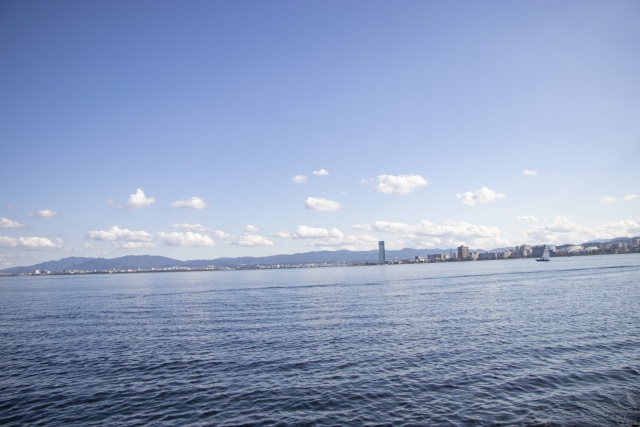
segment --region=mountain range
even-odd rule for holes
[[[70,257],[54,261],[50,261],[28,266],[11,267],[0,271],[2,273],[29,273],[35,270],[61,271],[68,270],[114,270],[164,268],[179,267],[235,267],[243,265],[303,264],[311,263],[364,262],[376,262],[378,258],[378,250],[361,251],[337,250],[339,251],[317,251],[302,253],[276,255],[261,257],[220,258],[205,260],[189,260],[183,261],[161,256],[139,255],[130,255],[111,259],[80,257]],[[386,250],[386,256],[387,260],[398,259],[406,259],[438,253],[448,253],[456,249],[416,249],[407,248],[400,250]]]
[[[244,265],[304,264],[313,263],[333,263],[344,262],[348,263],[369,262],[378,262],[378,250],[362,251],[338,250],[336,251],[315,251],[302,253],[274,255],[261,257],[218,258],[206,260],[189,260],[183,261],[161,256],[139,255],[129,255],[111,259],[82,257],[70,257],[54,261],[50,261],[28,266],[11,267],[0,271],[0,273],[8,273],[12,274],[29,273],[35,270],[61,271],[68,270],[82,270],[86,271],[101,270],[128,270],[180,267],[191,267],[200,268],[212,266],[217,267],[229,267],[233,268]],[[417,256],[425,256],[433,254],[456,252],[458,249],[419,249],[405,248],[401,250],[386,250],[386,260],[403,259],[413,259]],[[629,243],[630,237],[620,237],[615,239],[605,240],[594,240],[586,243],[598,242]],[[488,252],[494,252],[509,249],[515,249],[512,247],[490,249]],[[471,249],[471,251],[485,252],[483,249]]]

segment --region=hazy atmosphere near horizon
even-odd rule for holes
[[[525,244],[562,244],[640,235],[640,187],[637,168],[640,150],[640,1],[338,2],[1,1],[0,6],[0,269],[72,256],[99,257],[146,254],[185,259],[268,255],[326,249],[374,250],[382,239],[388,248],[450,248],[463,244],[479,250]]]

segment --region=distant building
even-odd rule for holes
[[[636,247],[640,246],[640,237],[635,237],[637,238],[631,238],[629,244],[630,247]]]
[[[478,260],[479,258],[479,253],[477,252],[472,252],[468,254],[469,259],[473,261]]]
[[[379,241],[379,262],[380,264],[384,264],[385,262],[385,246],[384,241]]]
[[[444,254],[430,254],[432,255],[428,255],[427,257],[430,262],[440,262],[445,261],[446,257]]]
[[[37,270],[37,269],[33,271],[34,276],[35,275],[39,275],[41,274],[40,270]]]
[[[427,257],[415,256],[415,261],[418,262],[428,262],[428,258]]]
[[[461,259],[467,259],[469,255],[469,249],[467,246],[461,245],[463,246],[458,247],[458,258]]]

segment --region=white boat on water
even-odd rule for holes
[[[541,258],[536,259],[536,261],[541,262],[539,261],[543,261],[547,262],[550,261],[549,258],[549,253],[548,248],[545,247],[543,254],[542,254]]]

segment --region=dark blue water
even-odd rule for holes
[[[527,260],[288,270],[1,278],[0,287],[0,425],[361,425],[365,424],[491,426],[495,425],[628,426],[640,420],[640,254],[555,259],[546,264]]]

